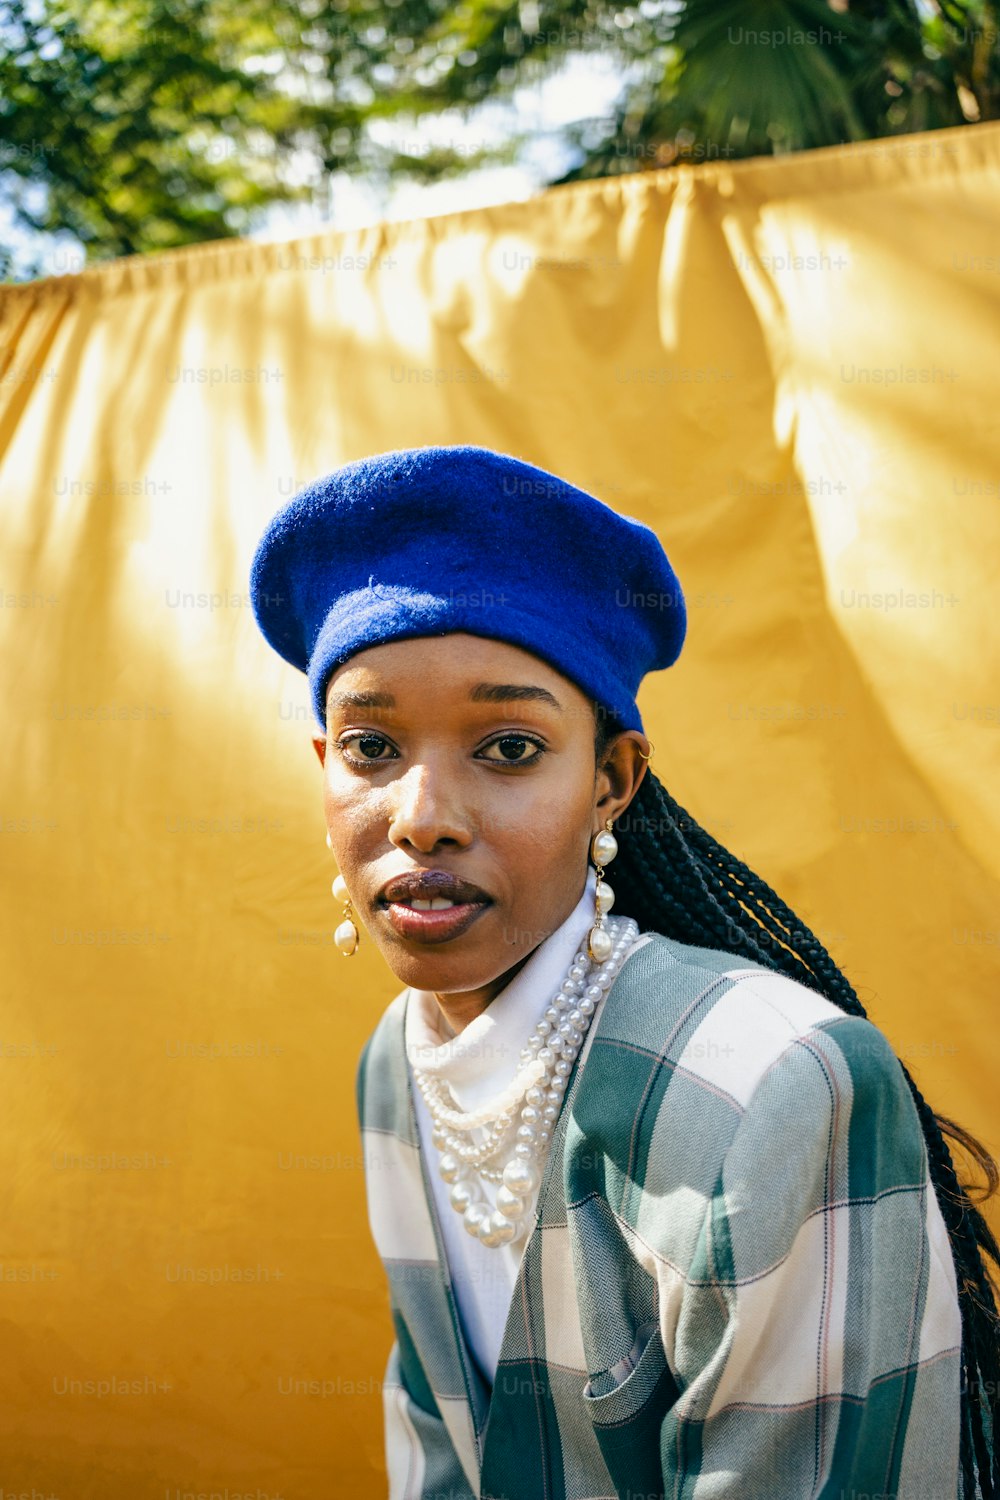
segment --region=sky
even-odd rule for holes
[[[517,163],[475,170],[454,179],[431,185],[397,182],[383,195],[356,174],[339,174],[332,180],[331,211],[324,213],[307,204],[274,204],[258,229],[248,237],[257,241],[282,241],[324,229],[353,229],[381,221],[422,217],[523,199],[532,195],[571,164],[564,145],[553,137],[559,128],[579,119],[609,112],[623,84],[621,66],[608,56],[571,56],[559,72],[537,86],[518,89],[509,104],[484,104],[466,121],[455,113],[421,120],[419,127],[381,124],[380,141],[411,146],[418,134],[425,142],[472,147],[487,140],[504,141],[516,124],[533,137]],[[0,197],[0,242],[13,249],[13,277],[23,278],[37,257],[46,276],[79,272],[85,264],[82,249],[71,234],[38,236],[17,226],[11,205]]]

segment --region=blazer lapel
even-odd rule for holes
[[[583,1065],[626,964],[616,977],[576,1059],[545,1163],[532,1226],[526,1241],[499,1355],[497,1379],[490,1393],[463,1335],[431,1185],[421,1152],[404,1041],[406,990],[394,999],[372,1037],[361,1113],[369,1212],[374,1238],[387,1272],[393,1304],[405,1322],[432,1392],[474,1495],[518,1495],[519,1500],[533,1500],[536,1475],[539,1500],[549,1495],[562,1474],[559,1427],[548,1379],[544,1297],[542,1293],[544,1236],[549,1235],[548,1276],[562,1283],[570,1273],[556,1264],[554,1249],[567,1232],[563,1168],[565,1138]],[[561,1342],[576,1354],[581,1386],[586,1368],[575,1300],[569,1315],[574,1327],[561,1330]],[[629,956],[650,939],[643,933]]]
[[[526,1240],[503,1337],[490,1407],[479,1493],[486,1500],[517,1495],[518,1500],[546,1500],[565,1491],[564,1440],[572,1447],[574,1424],[584,1416],[581,1392],[588,1375],[570,1251],[564,1172],[566,1138],[589,1050],[600,1031],[611,995],[621,985],[629,964],[625,961],[588,1031],[567,1083],[563,1103],[545,1161],[535,1211],[535,1221]],[[629,952],[629,958],[650,939],[643,933]]]
[[[421,1152],[404,1043],[405,992],[392,1001],[373,1037],[366,1067],[362,1132],[370,1223],[376,1244],[388,1276],[392,1304],[404,1321],[420,1357],[428,1383],[473,1492],[478,1495],[484,1431],[489,1407],[489,1391],[464,1339],[430,1184]]]

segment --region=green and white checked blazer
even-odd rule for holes
[[[802,984],[731,954],[645,933],[631,950],[586,1035],[555,1129],[490,1391],[464,1340],[417,1130],[403,1038],[406,989],[391,1002],[362,1051],[356,1084],[371,1229],[388,1278],[395,1333],[382,1387],[390,1500],[738,1500],[952,1500],[959,1495],[960,1323],[953,1259],[928,1170],[922,1129],[900,1066],[883,1034],[867,1020],[848,1016]]]

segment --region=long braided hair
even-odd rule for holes
[[[635,918],[642,930],[655,930],[682,943],[739,952],[812,988],[849,1015],[867,1016],[859,997],[823,945],[768,884],[721,845],[675,802],[649,767],[631,804],[613,826],[619,846],[614,878],[615,908]],[[955,1266],[962,1323],[961,1386],[961,1469],[964,1500],[1000,1500],[1000,1452],[994,1452],[994,1432],[1000,1433],[1000,1320],[987,1256],[1000,1267],[1000,1247],[976,1204],[998,1190],[1000,1171],[986,1149],[956,1122],[934,1113],[900,1060],[923,1129],[931,1178],[948,1232]],[[987,1178],[975,1201],[957,1176],[945,1136],[967,1150]],[[598,765],[618,727],[601,705],[594,703],[596,727],[595,748]]]

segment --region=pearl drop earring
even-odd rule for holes
[[[597,868],[597,876],[595,910],[595,924],[588,935],[588,954],[594,962],[603,962],[608,958],[613,945],[612,938],[605,929],[604,921],[605,915],[612,907],[615,897],[612,888],[602,879],[603,867],[615,857],[618,851],[618,844],[612,832],[613,818],[606,819],[605,830],[594,835],[591,844],[591,856]]]
[[[331,885],[332,893],[335,898],[345,902],[344,918],[334,932],[334,943],[343,956],[352,956],[358,948],[360,938],[359,931],[353,920],[352,904],[346,883],[342,875],[338,874]],[[332,850],[332,840],[328,830],[326,837],[327,848]]]

